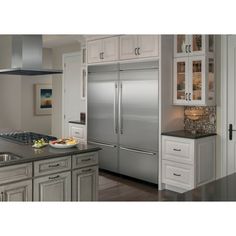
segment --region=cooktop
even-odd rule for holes
[[[52,140],[56,140],[57,138],[53,136],[46,135],[32,132],[10,132],[12,133],[8,133],[0,134],[0,137],[8,140],[9,141],[13,141],[18,142],[24,144],[33,144],[34,139],[35,140],[38,140],[42,138],[46,141],[44,142],[48,142]]]

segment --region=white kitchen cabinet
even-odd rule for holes
[[[85,142],[87,140],[86,127],[84,124],[72,123],[69,122],[69,136],[72,137],[73,137],[79,140],[80,141]]]
[[[215,179],[215,136],[204,137],[202,138],[194,139],[175,137],[168,136],[162,135],[162,154],[161,158],[162,166],[162,178],[161,182],[164,184],[164,188],[174,191],[180,192],[184,192],[211,181]]]
[[[98,198],[98,188],[97,190],[98,182],[98,166],[91,166],[89,167],[83,168],[75,170],[73,170],[72,175],[72,200],[75,201],[96,201]]]
[[[121,60],[132,59],[143,58],[154,57],[158,57],[159,55],[159,36],[157,35],[123,35],[125,36],[120,36],[120,58]]]
[[[71,173],[72,172],[68,171],[67,172],[57,173],[52,175],[40,177],[34,179],[34,201],[71,201]]]
[[[190,57],[180,57],[174,58],[174,70],[173,80],[174,78],[173,85],[174,83],[173,90],[173,105],[188,105],[192,106],[197,105],[201,105],[203,106],[208,105],[210,106],[215,105],[215,65],[214,58],[210,58],[206,56],[194,56]]]
[[[118,51],[119,41],[119,37],[108,37],[110,38],[101,39],[90,41],[87,42],[87,60],[88,64],[98,63],[105,62],[113,61],[118,60]]]
[[[193,56],[209,54],[213,54],[214,52],[214,36],[212,35],[175,35],[174,38],[174,57],[180,57]]]
[[[15,183],[11,183],[0,186],[0,201],[32,201],[32,180],[24,180],[26,181],[22,181]]]

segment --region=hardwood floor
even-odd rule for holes
[[[116,174],[107,171],[99,170],[99,201],[177,201],[177,193],[168,190],[158,191],[158,186],[153,184],[148,183],[131,178]]]

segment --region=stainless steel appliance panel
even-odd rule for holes
[[[88,73],[88,141],[96,141],[108,143],[112,144],[117,143],[118,121],[118,106],[117,102],[118,98],[118,72],[113,71],[105,72],[100,71],[98,72]]]
[[[151,150],[156,151],[158,146],[158,69],[153,69],[131,70],[120,71],[120,95],[119,99],[120,115],[120,121],[119,119],[120,127],[120,146],[127,147],[136,148],[146,150]]]
[[[138,151],[124,148],[120,148],[119,165],[119,172],[122,174],[150,182],[157,184],[158,182],[158,160],[157,153],[147,152]]]
[[[99,168],[107,170],[114,172],[118,172],[118,148],[116,145],[102,144],[104,143],[94,142],[88,142],[102,148],[102,150],[100,150],[98,156],[99,164]]]

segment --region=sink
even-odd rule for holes
[[[0,153],[0,162],[6,162],[16,160],[21,159],[21,157],[11,153]]]

